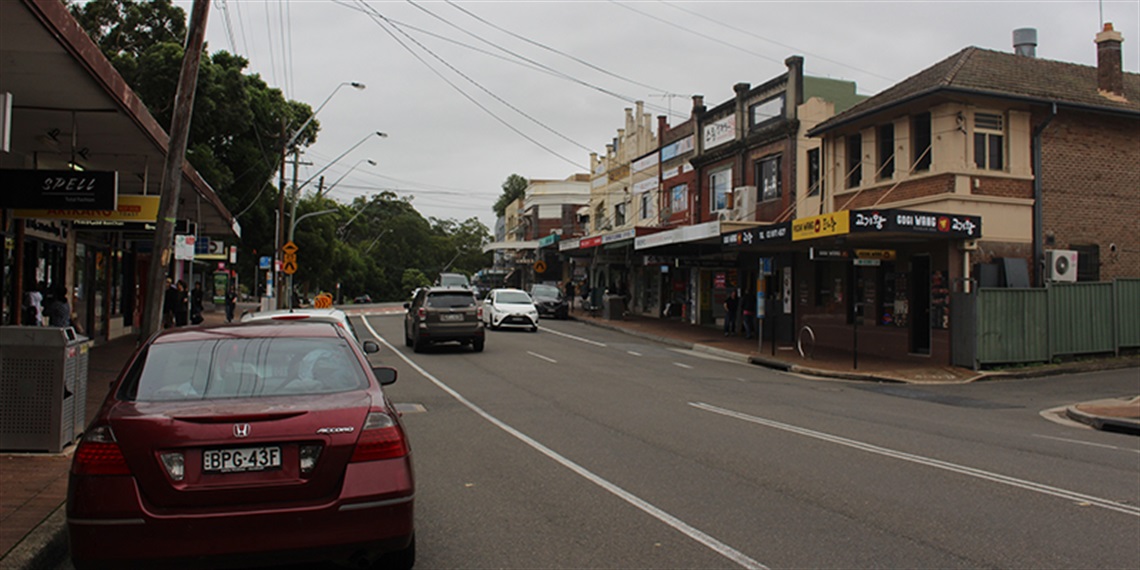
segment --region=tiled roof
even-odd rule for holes
[[[1058,103],[1140,115],[1140,74],[1124,73],[1123,82],[1126,101],[1113,100],[1098,94],[1096,67],[1029,57],[972,47],[968,47],[955,54],[818,125],[810,134],[814,135],[861,117],[905,101],[943,90],[972,92],[1000,97],[1036,100],[1046,103]]]

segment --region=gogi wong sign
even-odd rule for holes
[[[936,234],[963,239],[975,239],[981,237],[981,217],[977,216],[892,209],[883,210],[855,210],[851,212],[850,220],[851,232],[886,232]]]
[[[4,190],[0,195],[0,207],[16,209],[60,209],[115,210],[117,206],[117,172],[56,170],[1,169],[0,176]]]

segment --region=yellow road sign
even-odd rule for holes
[[[314,308],[321,308],[319,309],[331,308],[333,304],[333,299],[332,295],[326,292],[319,295],[314,299],[313,304]]]
[[[291,240],[289,242],[282,246],[282,251],[287,254],[293,254],[298,251],[298,247]]]
[[[534,271],[537,273],[543,273],[547,270],[547,266],[544,261],[540,260],[534,263]]]
[[[283,258],[282,267],[283,273],[290,275],[294,274],[297,270],[297,261],[295,253],[286,253]]]

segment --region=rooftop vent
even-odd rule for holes
[[[1013,30],[1013,43],[1014,51],[1016,55],[1024,56],[1034,58],[1036,57],[1037,35],[1037,30],[1034,28],[1022,28]]]

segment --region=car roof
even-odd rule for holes
[[[474,294],[471,290],[463,288],[440,286],[432,286],[434,287],[425,288],[427,294],[443,293],[454,294]]]
[[[516,292],[525,294],[529,294],[527,292],[520,289],[512,288],[499,288],[491,291],[491,293],[502,292]]]
[[[333,321],[318,321],[288,322],[288,326],[284,326],[279,322],[267,321],[235,324],[204,328],[172,328],[164,331],[155,337],[153,344],[160,344],[191,341],[268,338],[337,338],[341,336]]]

